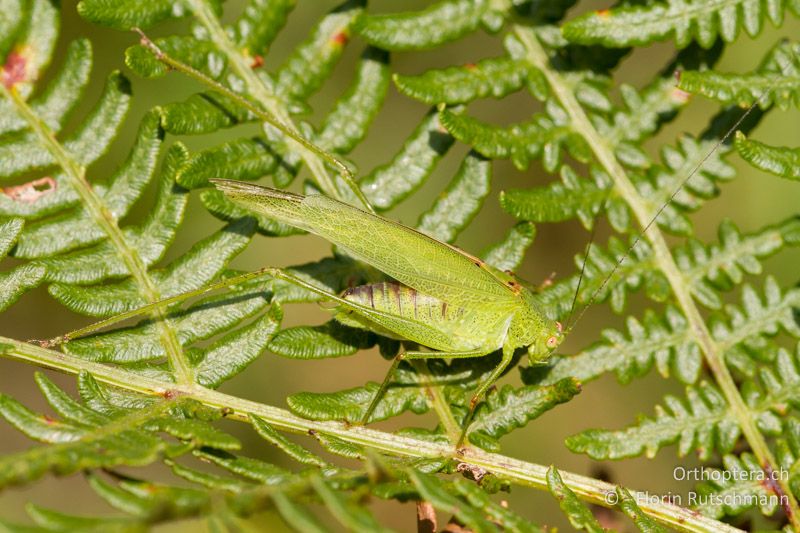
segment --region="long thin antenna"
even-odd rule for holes
[[[637,236],[625,253],[617,262],[598,288],[594,291],[589,301],[581,310],[574,322],[567,331],[576,325],[606,286],[619,268],[630,255],[640,241],[666,208],[675,198],[691,179],[705,164],[719,148],[724,143],[725,143],[757,106],[761,105],[777,85],[781,78],[777,77],[746,110],[715,144],[712,148],[680,183],[665,203],[661,205],[654,215]],[[583,267],[580,274],[583,278]],[[578,294],[576,290],[575,299]],[[573,307],[575,302],[573,299]]]
[[[571,321],[578,297],[583,278],[584,278],[585,271],[592,245],[595,237],[597,224],[597,218],[593,222],[589,240],[585,249],[584,259],[579,276],[577,286],[572,301],[568,317],[567,317],[565,330],[569,331],[571,327]],[[598,213],[602,212],[605,202]]]

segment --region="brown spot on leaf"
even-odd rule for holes
[[[3,84],[6,88],[11,89],[14,85],[27,80],[27,70],[28,58],[24,52],[24,48],[10,52],[0,74],[0,78]]]
[[[670,96],[673,101],[679,103],[684,103],[690,100],[691,94],[675,86],[672,91]]]
[[[263,56],[257,54],[251,58],[250,68],[254,69],[259,68],[263,66],[264,64],[264,60]]]
[[[476,64],[471,62],[470,63],[466,63],[464,66],[465,69],[470,70],[475,70],[476,68]]]
[[[346,44],[349,40],[349,35],[345,32],[339,32],[332,36],[331,41],[334,45],[342,46]]]
[[[597,16],[601,17],[602,18],[608,18],[610,15],[610,10],[608,9],[604,9],[596,11]]]
[[[48,176],[19,185],[2,188],[2,193],[13,201],[30,204],[35,202],[40,198],[53,192],[57,189],[57,183],[53,178]]]

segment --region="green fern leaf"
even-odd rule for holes
[[[800,180],[800,149],[787,147],[774,147],[747,138],[738,131],[734,143],[736,149],[741,157],[757,168],[788,179]]]
[[[460,231],[467,226],[480,209],[489,192],[491,177],[491,163],[480,155],[470,151],[464,159],[459,169],[447,187],[432,206],[420,216],[417,225],[417,229],[443,242],[453,242]]]
[[[521,265],[526,251],[532,244],[536,233],[535,226],[528,222],[521,222],[511,228],[505,238],[501,241],[484,251],[481,256],[484,261],[500,270],[505,270],[514,271]]]
[[[505,15],[504,10],[495,8],[495,3],[487,1],[459,0],[443,0],[429,6],[424,11],[362,16],[354,30],[370,44],[387,50],[400,51],[428,49],[459,38],[475,30],[482,25],[491,31],[497,31],[502,24]]]
[[[644,533],[667,533],[667,530],[660,526],[651,518],[644,513],[639,506],[635,498],[625,488],[617,487],[616,491],[619,503],[618,506],[628,517],[632,519],[637,528]]]
[[[713,71],[695,71],[683,72],[679,79],[679,87],[687,92],[701,94],[725,104],[738,105],[744,107],[757,103],[764,109],[774,104],[781,109],[786,109],[792,106],[800,106],[800,43],[782,40],[768,52],[755,72],[745,75],[720,73]]]
[[[492,500],[486,491],[487,482],[492,476],[489,474],[480,479],[480,487],[464,479],[454,479],[452,485],[456,492],[470,503],[474,508],[482,509],[491,520],[507,530],[529,533],[539,533],[545,530],[536,526],[526,519]]]
[[[210,507],[209,495],[198,489],[185,487],[172,487],[156,483],[142,481],[130,478],[124,478],[115,484],[109,483],[97,475],[89,475],[88,480],[89,484],[95,493],[113,507],[123,512],[130,514],[146,523],[162,521],[196,515],[205,511]]]
[[[239,323],[253,316],[267,307],[270,300],[261,286],[263,282],[249,284],[234,290],[233,295],[229,294],[202,299],[184,310],[171,313],[171,321],[181,345],[188,346],[196,342],[230,330]],[[141,324],[128,328],[120,329],[75,340],[64,346],[64,351],[87,360],[124,364],[158,360],[167,355],[160,341],[156,326],[148,320]]]
[[[284,469],[263,461],[239,455],[234,455],[228,452],[219,450],[201,449],[194,452],[197,457],[232,473],[254,482],[266,485],[275,485],[290,481],[291,473]]]
[[[449,134],[443,133],[438,114],[433,109],[423,120],[405,142],[399,153],[394,156],[391,162],[375,169],[362,179],[358,184],[375,209],[388,210],[414,192],[430,174],[437,163],[455,141]]]
[[[740,434],[740,429],[718,389],[713,385],[703,382],[697,387],[689,387],[683,400],[668,395],[665,399],[665,407],[657,406],[655,418],[643,418],[635,425],[619,431],[588,430],[567,439],[567,445],[574,451],[587,454],[594,458],[615,459],[645,454],[650,458],[664,445],[678,442],[678,453],[682,456],[695,449],[702,460],[708,458],[715,450],[722,454],[730,453]],[[781,433],[782,426],[778,413],[785,411],[787,401],[791,401],[800,383],[800,366],[797,353],[793,356],[781,348],[777,354],[773,363],[760,367],[757,379],[748,380],[742,385],[743,397],[761,431],[767,434],[776,435]]]
[[[587,161],[589,157],[588,147],[582,137],[575,135],[569,126],[556,124],[550,118],[537,114],[532,121],[518,124],[508,127],[497,127],[479,121],[466,115],[443,109],[439,114],[442,124],[450,134],[460,141],[472,146],[475,151],[488,158],[497,159],[511,159],[518,169],[526,169],[532,159],[544,157],[546,169],[552,171],[559,166],[561,147],[563,144],[571,155],[579,161]]]
[[[136,142],[127,159],[110,180],[110,185],[102,196],[112,215],[118,220],[124,217],[152,178],[163,139],[163,131],[159,128],[160,112],[154,111],[147,114],[141,123]],[[18,246],[13,254],[17,257],[32,259],[61,254],[83,246],[94,244],[106,237],[90,216],[85,210],[76,210],[71,213],[62,215],[57,218],[29,224],[21,236]]]
[[[189,252],[162,270],[152,271],[152,275],[164,298],[192,290],[204,285],[221,273],[226,264],[246,246],[254,230],[252,220],[244,219],[236,223],[233,223],[210,237],[194,245]],[[134,282],[130,279],[118,283],[92,286],[72,285],[57,283],[50,285],[49,290],[50,294],[64,305],[77,312],[92,316],[108,316],[140,307],[146,303]]]
[[[718,519],[727,516],[737,516],[757,505],[762,515],[771,517],[780,507],[778,497],[765,485],[764,478],[765,474],[761,466],[751,453],[745,453],[740,456],[732,455],[725,455],[722,459],[724,469],[708,470],[706,475],[708,480],[699,484],[697,488],[697,500],[703,503],[697,510],[707,516]]]
[[[368,405],[378,388],[378,384],[371,382],[365,386],[349,389],[333,393],[319,393],[303,392],[294,394],[287,397],[287,404],[292,411],[303,417],[318,420],[346,420],[355,421],[360,420],[366,411]],[[371,417],[371,421],[384,420],[398,415],[408,410],[418,414],[426,412],[429,408],[425,397],[418,387],[396,387],[390,389],[379,403]]]
[[[346,92],[339,98],[321,126],[316,141],[323,149],[342,154],[348,153],[362,140],[384,101],[389,85],[389,55],[384,51],[370,47],[363,52],[352,83]]]
[[[349,38],[350,30],[362,12],[362,2],[358,0],[348,0],[322,19],[307,40],[294,49],[292,54],[274,76],[276,94],[288,101],[302,102],[319,89],[323,81],[328,78],[332,69],[338,61]]]
[[[114,73],[109,78],[99,101],[92,112],[85,118],[80,128],[63,140],[65,147],[79,163],[87,165],[103,155],[118,132],[130,104],[130,82],[119,73]],[[9,177],[44,168],[54,164],[55,160],[50,152],[43,150],[33,134],[26,134],[17,140],[0,144],[0,176]]]
[[[349,327],[332,320],[320,326],[300,326],[282,330],[276,334],[269,344],[270,351],[282,356],[295,359],[308,359],[331,358],[353,355],[359,350],[373,347],[376,341],[375,335],[368,331]]]
[[[306,531],[310,533],[324,533],[327,531],[308,510],[296,504],[284,494],[279,493],[274,496],[276,508],[287,524],[299,531]]]
[[[566,24],[562,31],[567,39],[582,44],[601,44],[608,47],[640,46],[671,38],[675,40],[678,47],[684,48],[694,39],[705,48],[711,47],[718,37],[727,42],[734,41],[743,27],[749,36],[757,36],[762,30],[766,18],[776,27],[782,24],[787,5],[796,15],[800,15],[800,7],[793,3],[780,0],[761,0],[755,1],[735,0],[702,4],[689,9],[682,1],[672,0],[663,3],[644,6],[627,6],[586,14]]]
[[[147,0],[143,1],[129,0],[120,1],[112,0],[81,0],[78,5],[78,11],[82,17],[93,22],[126,31],[133,27],[147,28],[170,18],[183,16],[186,12],[184,7],[165,0]],[[219,6],[215,1],[211,4]]]
[[[338,491],[333,488],[330,484],[319,477],[313,477],[311,483],[324,504],[336,520],[348,530],[357,531],[364,531],[385,532],[389,530],[379,525],[377,519],[364,507],[353,501],[349,501]]]
[[[22,294],[39,285],[45,276],[46,271],[43,267],[35,265],[23,265],[6,272],[0,272],[0,312],[13,305]],[[24,224],[21,219],[11,219],[0,222],[0,259],[4,258],[8,252],[16,243],[23,229]]]
[[[738,426],[731,420],[725,400],[716,387],[704,382],[698,387],[688,387],[684,401],[670,395],[665,398],[665,407],[657,407],[655,418],[644,418],[636,425],[620,431],[588,430],[567,439],[566,444],[573,452],[586,454],[595,459],[617,459],[645,454],[652,458],[662,446],[679,441],[678,454],[683,457],[694,448],[701,459],[707,459],[715,449],[723,453],[730,453],[740,434]]]
[[[206,387],[215,388],[242,371],[259,356],[266,349],[277,330],[282,319],[282,311],[278,305],[273,305],[268,312],[256,319],[253,323],[227,334],[207,348],[196,354],[197,361],[196,368],[196,378],[198,383]]]
[[[542,74],[531,66],[527,70],[518,61],[507,56],[482,60],[477,63],[437,70],[431,70],[417,76],[406,76],[398,74],[394,75],[394,82],[402,93],[429,105],[444,103],[451,106],[470,102],[479,98],[491,97],[501,98],[524,87],[530,77]]]
[[[53,79],[41,93],[30,98],[29,103],[38,116],[54,131],[62,130],[65,121],[78,104],[85,88],[89,81],[92,59],[91,43],[83,38],[68,43],[66,50],[63,64]],[[22,130],[27,126],[22,118],[17,115],[9,101],[3,100],[0,104],[0,132],[5,134]],[[52,9],[47,2],[37,2],[36,5],[47,4]],[[26,71],[34,65],[27,64]],[[36,56],[30,59],[36,61]],[[40,47],[35,48],[43,52]]]
[[[485,449],[498,450],[496,439],[526,424],[557,405],[571,400],[580,390],[580,384],[575,379],[565,379],[551,386],[527,386],[517,389],[507,385],[489,395],[476,411],[474,421],[470,427],[469,439]]]
[[[251,416],[251,423],[258,434],[263,438],[276,446],[293,459],[303,464],[311,465],[321,467],[326,467],[330,465],[327,462],[318,456],[291,441],[276,431],[273,427],[263,420],[257,417]]]
[[[45,415],[37,415],[12,398],[4,395],[0,400],[0,413],[8,422],[31,438],[51,444],[4,457],[0,461],[0,485],[5,486],[29,482],[50,472],[62,475],[85,469],[148,464],[156,460],[173,446],[158,438],[157,431],[165,431],[179,439],[188,440],[199,446],[206,445],[238,448],[238,442],[231,437],[214,429],[203,420],[165,417],[167,410],[180,405],[173,402],[157,402],[140,411],[116,410],[105,414],[78,403],[42,375],[37,375],[37,382],[48,401],[65,420],[60,421]],[[90,377],[84,374],[81,379],[86,387],[94,386]],[[182,413],[189,414],[193,411],[183,409]]]
[[[590,533],[603,533],[605,530],[586,506],[580,502],[575,494],[563,481],[558,470],[552,466],[548,469],[547,476],[547,481],[548,489],[553,496],[558,499],[560,507],[569,520],[571,525],[578,530],[584,530]]]
[[[72,515],[48,509],[32,504],[26,505],[26,511],[31,518],[38,526],[46,531],[94,531],[98,530],[115,531],[135,531],[139,528],[135,522],[125,517],[119,518],[108,517],[104,518]]]
[[[589,218],[597,212],[604,201],[608,196],[608,192],[584,180],[578,180],[571,168],[563,165],[561,173],[565,183],[554,183],[546,187],[527,189],[514,189],[500,193],[500,203],[503,209],[517,219],[540,223],[547,222],[559,222],[571,219],[579,215]]]

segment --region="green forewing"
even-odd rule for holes
[[[519,305],[515,293],[484,267],[482,262],[453,247],[435,240],[410,228],[321,195],[303,196],[246,183],[223,180],[213,180],[216,186],[236,202],[258,212],[316,234],[335,244],[355,257],[368,263],[409,287],[447,302],[468,307],[483,307],[488,303],[499,307],[498,311]]]

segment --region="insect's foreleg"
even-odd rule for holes
[[[462,432],[455,447],[459,448],[463,445],[466,439],[468,430],[473,418],[476,407],[486,392],[499,378],[508,366],[512,360],[514,355],[514,348],[504,344],[502,359],[495,369],[485,378],[471,398],[469,406],[469,410],[463,424]]]
[[[442,358],[471,358],[485,356],[488,352],[484,349],[479,350],[456,352],[444,352],[440,351],[430,352],[411,351],[399,353],[394,359],[392,365],[386,375],[378,390],[372,399],[366,411],[362,417],[361,424],[367,424],[378,404],[385,394],[393,376],[399,365],[404,360]]]

